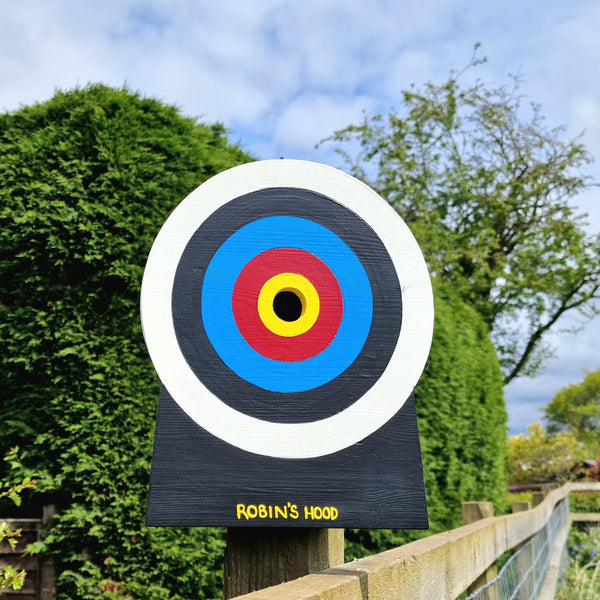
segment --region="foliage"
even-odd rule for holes
[[[24,570],[18,571],[9,565],[0,569],[0,590],[7,589],[20,590],[23,586],[26,573]],[[0,536],[1,538],[1,531]]]
[[[569,492],[570,511],[576,513],[581,513],[600,512],[600,492]],[[507,512],[511,512],[511,507],[514,502],[529,502],[533,505],[533,491],[524,491],[516,493],[507,493],[506,500]]]
[[[528,490],[529,491],[521,491],[513,493],[507,491],[506,498],[505,510],[503,512],[507,514],[512,512],[512,507],[513,503],[518,502],[530,502],[531,505],[533,505],[533,492]]]
[[[154,600],[217,596],[224,542],[220,529],[148,528],[143,524],[158,382],[144,349],[137,312],[141,272],[154,236],[170,210],[204,178],[250,158],[228,143],[222,126],[205,126],[184,117],[174,108],[123,90],[95,86],[56,95],[48,102],[0,116],[0,332],[3,400],[0,406],[0,450],[21,443],[22,462],[12,461],[15,474],[40,477],[42,492],[53,495],[60,506],[43,541],[32,549],[54,556],[58,569],[58,600],[138,598]],[[500,367],[484,319],[439,281],[436,287],[436,325],[434,345],[416,394],[432,532],[460,525],[461,500],[502,500],[506,481],[505,418]],[[383,531],[349,533],[349,551],[372,552],[409,539],[412,533]]]
[[[599,457],[600,450],[600,439],[598,435],[600,428],[600,371],[588,373],[582,383],[571,385],[560,390],[544,409],[549,425],[547,430],[538,422],[529,425],[527,435],[522,434],[509,438],[507,443],[510,466],[510,483],[542,481],[553,476],[560,481],[569,480],[571,469],[579,462]],[[589,470],[589,476],[593,478],[597,477],[597,466]]]
[[[559,480],[569,480],[568,470],[578,462],[590,457],[587,449],[573,432],[567,431],[551,434],[537,421],[528,426],[526,435],[520,434],[510,437],[507,441],[507,449],[510,467],[510,475],[509,479],[510,483],[525,482],[536,482],[543,481],[552,476],[557,475]]]
[[[27,477],[22,481],[22,483],[14,485],[8,489],[0,492],[0,499],[4,498],[8,498],[14,502],[18,507],[21,503],[21,492],[26,489],[33,489],[37,486],[37,481]]]
[[[513,513],[513,504],[519,502],[529,502],[530,506],[534,507],[533,498],[533,490],[514,492],[506,491],[504,506],[501,506],[499,511],[494,513],[497,515],[507,515]],[[513,554],[512,550],[508,553]]]
[[[511,88],[486,85],[480,81],[464,86],[459,81],[464,74],[453,74],[441,85],[430,83],[401,92],[402,111],[363,117],[363,122],[337,131],[327,140],[341,143],[350,150],[339,149],[351,172],[377,190],[397,210],[416,235],[435,277],[450,283],[460,296],[477,310],[491,329],[507,382],[521,374],[533,375],[549,352],[541,338],[565,313],[576,311],[591,318],[600,309],[593,299],[600,296],[600,236],[589,237],[584,230],[584,216],[577,216],[568,201],[587,185],[582,169],[591,158],[578,140],[564,141],[561,128],[547,128],[538,105],[527,105],[519,90],[518,77]]]
[[[600,513],[600,492],[589,493],[580,493],[572,492],[569,494],[570,506],[571,512],[587,513],[594,512]]]
[[[0,328],[1,360],[0,451],[20,443],[22,464],[14,464],[15,473],[40,478],[40,490],[54,497],[60,508],[43,543],[35,548],[54,557],[58,575],[58,600],[106,598],[176,599],[218,596],[223,548],[222,531],[211,529],[148,529],[143,523],[159,385],[143,344],[138,314],[138,295],[144,263],[157,231],[175,205],[210,175],[251,159],[228,141],[222,125],[207,126],[182,116],[177,109],[124,90],[95,85],[57,94],[49,101],[0,116]]]
[[[436,285],[436,317],[434,338],[435,342],[423,375],[415,391],[424,458],[431,522],[435,531],[461,525],[460,502],[464,500],[501,502],[506,490],[506,415],[500,366],[485,323],[446,286]]]
[[[506,416],[500,367],[485,324],[475,311],[458,298],[447,286],[438,284],[434,286],[435,298],[435,324],[432,348],[424,373],[415,389],[430,523],[430,533],[435,533],[462,525],[461,501],[493,501],[497,509],[504,505],[506,486]],[[347,531],[346,537],[348,558],[381,551],[419,537],[418,533],[386,530],[366,531]]]
[[[0,590],[10,588],[17,590],[22,588],[26,573],[24,570],[19,571],[8,565],[0,568]],[[22,483],[14,485],[0,493],[0,499],[7,498],[17,505],[21,505],[21,493],[27,489],[35,489],[37,482],[29,478],[25,478]],[[0,544],[7,542],[11,549],[15,548],[19,537],[21,537],[21,529],[12,530],[6,522],[0,522]]]
[[[569,497],[570,511],[574,513],[581,513],[600,512],[600,492],[570,492]],[[506,508],[505,513],[512,513],[512,504],[516,502],[529,502],[533,507],[533,491],[521,491],[523,492],[512,493],[508,492],[506,496]]]
[[[580,438],[595,446],[596,453],[600,455],[600,369],[594,372],[587,372],[584,380],[580,383],[570,385],[558,391],[552,400],[544,409],[545,415],[549,425],[549,431],[571,430]]]
[[[557,600],[596,600],[600,595],[600,527],[595,526],[582,531],[574,527],[570,531],[568,540],[569,556],[569,568],[567,572],[567,578],[565,587],[559,590],[556,596]]]

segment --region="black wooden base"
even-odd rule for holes
[[[429,528],[414,396],[410,397],[396,415],[376,432],[362,441],[334,454],[311,459],[281,459],[252,454],[232,446],[208,433],[187,416],[163,387],[160,396],[150,486],[147,521],[152,526],[304,527],[423,529]]]

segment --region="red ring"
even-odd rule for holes
[[[335,276],[325,263],[313,254],[301,249],[291,248],[274,248],[261,253],[248,262],[240,273],[234,285],[232,297],[232,310],[238,329],[248,344],[263,356],[275,360],[289,362],[298,362],[315,356],[327,348],[335,336],[339,328],[343,314],[343,298],[339,284]],[[296,273],[307,278],[315,288],[319,296],[320,312],[315,324],[305,333],[292,337],[279,336],[268,329],[261,320],[258,311],[258,296],[265,282],[275,275],[287,272]]]

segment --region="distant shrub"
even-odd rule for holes
[[[592,512],[600,512],[600,493],[595,492],[591,493],[580,493],[574,492],[569,494],[570,508],[571,512],[589,513]]]

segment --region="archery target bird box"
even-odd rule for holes
[[[142,283],[141,312],[145,341],[161,383],[147,516],[150,526],[243,526],[389,528],[428,528],[422,465],[413,391],[428,357],[433,327],[433,296],[424,258],[408,227],[388,204],[365,184],[338,170],[320,164],[294,160],[270,160],[235,167],[206,181],[179,204],[162,227],[150,252]]]

